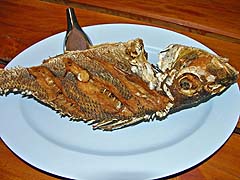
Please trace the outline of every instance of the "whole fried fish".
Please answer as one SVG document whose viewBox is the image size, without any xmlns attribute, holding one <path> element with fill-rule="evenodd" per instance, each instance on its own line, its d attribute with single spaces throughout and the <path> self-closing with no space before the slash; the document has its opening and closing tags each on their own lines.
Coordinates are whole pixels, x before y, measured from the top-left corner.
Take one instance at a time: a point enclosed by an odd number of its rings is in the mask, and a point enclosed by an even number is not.
<svg viewBox="0 0 240 180">
<path fill-rule="evenodd" d="M 109 131 L 129 126 L 153 119 L 157 116 L 160 119 L 179 109 L 199 103 L 215 94 L 219 94 L 237 80 L 238 73 L 232 66 L 228 64 L 226 58 L 219 57 L 197 48 L 180 45 L 170 45 L 159 54 L 159 62 L 155 65 L 150 64 L 147 60 L 147 54 L 144 49 L 144 45 L 142 39 L 137 39 L 126 42 L 101 44 L 82 51 L 71 51 L 66 53 L 43 61 L 42 65 L 31 67 L 18 67 L 10 69 L 0 70 L 0 94 L 7 94 L 11 92 L 22 93 L 33 97 L 51 107 L 62 115 L 77 121 L 81 120 L 92 125 L 94 129 L 100 129 Z"/>
</svg>

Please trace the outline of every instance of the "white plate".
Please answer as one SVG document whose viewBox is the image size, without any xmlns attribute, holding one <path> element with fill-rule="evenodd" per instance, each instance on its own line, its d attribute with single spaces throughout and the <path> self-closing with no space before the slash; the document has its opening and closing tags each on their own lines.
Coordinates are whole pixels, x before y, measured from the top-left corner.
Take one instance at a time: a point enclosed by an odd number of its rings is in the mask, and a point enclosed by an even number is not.
<svg viewBox="0 0 240 180">
<path fill-rule="evenodd" d="M 68 118 L 62 118 L 49 108 L 42 105 L 31 99 L 23 98 L 19 95 L 13 95 L 11 94 L 6 97 L 0 97 L 0 103 L 1 125 L 0 127 L 1 137 L 10 149 L 26 162 L 38 168 L 51 173 L 62 176 L 77 179 L 94 179 L 101 180 L 117 179 L 121 180 L 136 179 L 149 179 L 163 177 L 182 171 L 195 165 L 202 161 L 208 157 L 221 147 L 231 134 L 237 122 L 239 114 L 240 100 L 238 86 L 235 84 L 220 96 L 215 97 L 209 101 L 196 107 L 179 112 L 171 115 L 163 121 L 156 121 L 148 123 L 144 123 L 131 127 L 111 132 L 103 132 L 99 130 L 93 131 L 91 127 L 81 122 L 77 123 L 68 121 Z M 157 54 L 163 48 L 172 43 L 177 43 L 199 47 L 211 51 L 207 47 L 192 39 L 177 33 L 159 28 L 139 25 L 121 24 L 110 24 L 93 26 L 84 28 L 91 38 L 94 44 L 105 42 L 109 42 L 124 41 L 138 37 L 143 39 L 147 50 L 153 63 L 157 62 Z M 11 67 L 19 65 L 26 66 L 40 64 L 43 59 L 62 53 L 62 46 L 65 33 L 60 33 L 41 41 L 27 49 L 16 57 L 7 67 Z"/>
</svg>

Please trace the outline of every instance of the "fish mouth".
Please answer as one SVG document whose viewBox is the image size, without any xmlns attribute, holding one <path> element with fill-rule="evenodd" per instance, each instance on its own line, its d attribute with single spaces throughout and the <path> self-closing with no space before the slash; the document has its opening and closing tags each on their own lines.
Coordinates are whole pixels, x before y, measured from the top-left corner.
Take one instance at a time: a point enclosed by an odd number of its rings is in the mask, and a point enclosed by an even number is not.
<svg viewBox="0 0 240 180">
<path fill-rule="evenodd" d="M 216 71 L 214 72 L 217 78 L 217 82 L 222 85 L 224 86 L 228 86 L 236 82 L 239 76 L 239 72 L 232 66 L 228 63 L 228 59 L 224 58 L 219 58 L 217 62 L 216 59 L 213 59 L 212 62 L 213 67 L 216 68 Z"/>
<path fill-rule="evenodd" d="M 209 66 L 207 66 L 207 70 L 213 75 L 215 80 L 211 82 L 206 84 L 204 87 L 204 89 L 212 94 L 215 94 L 223 92 L 226 89 L 234 83 L 236 82 L 239 76 L 239 72 L 232 66 L 228 63 L 228 59 L 224 58 L 217 58 L 219 59 L 213 58 Z"/>
<path fill-rule="evenodd" d="M 227 63 L 226 62 L 224 67 L 226 72 L 227 72 L 227 77 L 229 77 L 225 79 L 227 79 L 227 82 L 228 85 L 230 83 L 231 84 L 237 81 L 237 80 L 239 76 L 239 72 L 233 67 L 229 64 Z M 222 83 L 222 84 L 226 83 L 225 81 L 226 81 L 226 80 L 223 80 Z"/>
</svg>

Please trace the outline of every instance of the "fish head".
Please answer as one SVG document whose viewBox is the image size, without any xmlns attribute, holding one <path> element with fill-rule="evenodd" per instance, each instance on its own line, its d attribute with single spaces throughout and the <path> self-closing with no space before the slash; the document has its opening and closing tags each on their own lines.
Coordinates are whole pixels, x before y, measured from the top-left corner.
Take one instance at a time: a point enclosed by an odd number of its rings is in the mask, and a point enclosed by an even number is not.
<svg viewBox="0 0 240 180">
<path fill-rule="evenodd" d="M 167 86 L 169 90 L 173 100 L 176 107 L 190 105 L 204 101 L 204 99 L 208 99 L 214 95 L 219 94 L 225 90 L 231 85 L 236 82 L 239 72 L 232 67 L 228 62 L 227 58 L 220 57 L 203 50 L 197 48 L 180 45 L 171 45 L 165 50 L 161 52 L 160 51 L 158 67 L 162 74 L 166 74 L 166 78 L 163 83 L 163 85 Z"/>
</svg>

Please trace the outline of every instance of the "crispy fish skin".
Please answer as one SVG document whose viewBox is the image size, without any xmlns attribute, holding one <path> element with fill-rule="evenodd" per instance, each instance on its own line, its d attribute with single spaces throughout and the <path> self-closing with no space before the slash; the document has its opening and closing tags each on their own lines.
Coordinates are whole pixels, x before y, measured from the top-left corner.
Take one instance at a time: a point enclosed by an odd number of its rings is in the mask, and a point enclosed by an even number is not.
<svg viewBox="0 0 240 180">
<path fill-rule="evenodd" d="M 136 39 L 125 42 L 115 43 L 108 43 L 94 46 L 90 49 L 81 51 L 73 51 L 44 60 L 41 65 L 27 68 L 19 67 L 10 69 L 0 70 L 0 93 L 5 94 L 11 92 L 20 92 L 32 96 L 51 107 L 64 116 L 68 116 L 73 120 L 77 121 L 81 120 L 92 125 L 94 129 L 99 129 L 110 131 L 153 119 L 156 116 L 162 118 L 168 115 L 170 111 L 184 106 L 200 102 L 203 98 L 218 94 L 235 82 L 238 76 L 238 72 L 231 66 L 227 63 L 226 59 L 213 55 L 205 51 L 195 48 L 179 45 L 172 45 L 160 53 L 159 57 L 160 61 L 157 65 L 150 64 L 147 60 L 147 55 L 144 49 L 143 41 L 140 39 Z"/>
<path fill-rule="evenodd" d="M 50 106 L 61 114 L 69 116 L 72 120 L 82 120 L 86 122 L 92 123 L 94 128 L 99 128 L 103 125 L 117 122 L 119 127 L 125 123 L 131 124 L 138 120 L 143 119 L 146 115 L 151 114 L 160 109 L 164 109 L 170 101 L 167 97 L 161 95 L 155 90 L 148 89 L 148 84 L 137 75 L 132 73 L 132 69 L 131 61 L 135 61 L 143 51 L 143 41 L 138 39 L 124 43 L 103 44 L 84 51 L 74 51 L 45 60 L 41 65 L 27 68 L 20 67 L 12 69 L 2 70 L 0 73 L 0 89 L 1 93 L 5 93 L 14 91 L 21 92 L 31 95 L 40 101 Z M 146 59 L 144 54 L 141 54 L 142 65 L 144 65 Z M 109 129 L 104 126 L 103 130 L 112 130 L 113 126 Z"/>
</svg>

